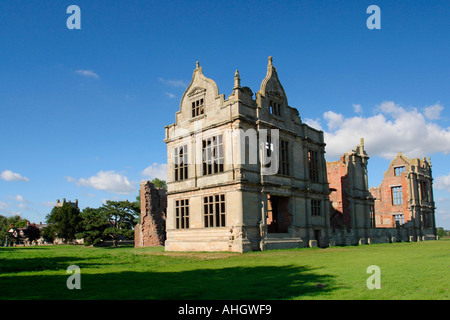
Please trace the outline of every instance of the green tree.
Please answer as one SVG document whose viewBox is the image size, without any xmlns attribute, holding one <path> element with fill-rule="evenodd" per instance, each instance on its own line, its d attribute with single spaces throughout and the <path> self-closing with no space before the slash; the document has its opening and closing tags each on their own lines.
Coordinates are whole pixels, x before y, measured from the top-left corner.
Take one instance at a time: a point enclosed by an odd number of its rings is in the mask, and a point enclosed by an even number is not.
<svg viewBox="0 0 450 320">
<path fill-rule="evenodd" d="M 80 211 L 78 207 L 73 207 L 70 203 L 65 203 L 60 207 L 55 206 L 52 210 L 51 213 L 46 216 L 47 223 L 49 225 L 44 232 L 44 236 L 51 236 L 61 238 L 66 240 L 64 241 L 71 241 L 76 239 L 76 234 L 81 231 L 80 226 L 81 218 Z"/>
<path fill-rule="evenodd" d="M 31 223 L 33 224 L 28 225 L 26 229 L 24 229 L 24 236 L 31 242 L 40 238 L 41 236 L 41 232 L 39 228 L 37 227 L 35 223 Z"/>
<path fill-rule="evenodd" d="M 107 217 L 104 213 L 101 208 L 92 208 L 88 207 L 83 209 L 81 213 L 80 232 L 76 234 L 76 238 L 83 238 L 85 245 L 96 245 L 100 243 L 105 237 L 104 232 L 109 226 L 109 222 Z"/>
<path fill-rule="evenodd" d="M 122 237 L 128 239 L 134 239 L 134 227 L 136 223 L 136 218 L 137 214 L 133 207 L 133 204 L 127 200 L 125 201 L 111 201 L 107 200 L 105 204 L 100 208 L 105 216 L 109 222 L 109 227 L 104 230 L 103 234 L 113 239 L 114 243 L 114 247 L 117 247 L 118 240 Z"/>
<path fill-rule="evenodd" d="M 7 217 L 0 215 L 0 246 L 6 245 L 5 244 L 6 240 L 8 237 L 8 242 L 11 243 L 15 241 L 14 237 L 13 237 L 7 232 L 10 228 L 11 224 L 12 224 L 17 228 L 22 228 L 27 225 L 28 220 L 24 219 L 17 215 L 9 217 Z"/>
<path fill-rule="evenodd" d="M 149 182 L 153 183 L 156 188 L 160 188 L 168 190 L 167 189 L 167 184 L 165 180 L 160 180 L 160 179 L 156 177 L 151 181 Z"/>
<path fill-rule="evenodd" d="M 140 193 L 137 197 L 136 195 L 136 200 L 132 202 L 131 202 L 133 210 L 134 210 L 136 215 L 135 216 L 135 225 L 139 223 L 140 223 L 141 204 L 140 203 Z"/>
<path fill-rule="evenodd" d="M 8 232 L 9 226 L 7 217 L 0 215 L 0 245 L 3 246 L 5 245 L 6 238 L 8 237 Z"/>
</svg>

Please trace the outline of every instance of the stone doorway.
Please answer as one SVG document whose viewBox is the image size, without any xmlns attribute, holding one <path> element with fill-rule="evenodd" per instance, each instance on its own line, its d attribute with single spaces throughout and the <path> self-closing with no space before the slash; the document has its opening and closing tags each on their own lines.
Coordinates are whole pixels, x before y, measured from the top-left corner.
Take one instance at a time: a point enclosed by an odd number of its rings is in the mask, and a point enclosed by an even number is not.
<svg viewBox="0 0 450 320">
<path fill-rule="evenodd" d="M 290 224 L 290 214 L 288 208 L 289 201 L 289 197 L 278 196 L 270 195 L 269 193 L 267 200 L 268 205 L 267 218 L 267 229 L 268 233 L 288 233 L 288 228 Z"/>
<path fill-rule="evenodd" d="M 321 230 L 317 229 L 315 229 L 314 232 L 314 237 L 317 242 L 317 246 L 320 247 L 321 247 Z"/>
</svg>

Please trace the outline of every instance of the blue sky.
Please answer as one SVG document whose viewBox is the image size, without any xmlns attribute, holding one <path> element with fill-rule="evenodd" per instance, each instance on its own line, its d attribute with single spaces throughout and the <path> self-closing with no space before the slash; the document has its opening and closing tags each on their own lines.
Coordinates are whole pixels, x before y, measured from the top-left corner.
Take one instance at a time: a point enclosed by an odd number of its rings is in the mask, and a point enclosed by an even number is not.
<svg viewBox="0 0 450 320">
<path fill-rule="evenodd" d="M 70 1 L 2 0 L 0 7 L 0 213 L 7 216 L 17 214 L 34 222 L 44 221 L 56 199 L 79 200 L 80 207 L 99 207 L 104 200 L 136 199 L 140 181 L 161 174 L 167 161 L 163 126 L 173 123 L 183 91 L 190 82 L 196 61 L 200 61 L 205 75 L 217 82 L 220 92 L 227 96 L 232 92 L 234 72 L 239 69 L 242 84 L 257 92 L 266 73 L 267 57 L 271 55 L 291 106 L 297 108 L 303 121 L 323 130 L 327 140 L 327 160 L 333 160 L 358 145 L 360 136 L 364 137 L 369 155 L 369 184 L 377 187 L 394 154 L 400 151 L 411 157 L 430 156 L 433 166 L 436 224 L 450 230 L 450 65 L 449 61 L 450 5 L 447 1 L 218 1 Z M 370 30 L 366 27 L 367 7 L 372 4 L 379 5 L 381 14 L 381 30 Z M 67 7 L 74 4 L 81 8 L 81 30 L 70 30 L 66 27 Z"/>
</svg>

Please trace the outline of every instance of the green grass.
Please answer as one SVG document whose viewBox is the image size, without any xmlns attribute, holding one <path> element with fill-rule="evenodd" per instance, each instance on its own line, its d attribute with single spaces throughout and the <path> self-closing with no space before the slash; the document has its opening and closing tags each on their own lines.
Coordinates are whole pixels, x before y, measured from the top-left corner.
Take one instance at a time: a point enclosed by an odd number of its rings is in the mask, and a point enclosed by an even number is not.
<svg viewBox="0 0 450 320">
<path fill-rule="evenodd" d="M 135 248 L 131 247 L 99 248 L 76 246 L 55 246 L 16 248 L 0 248 L 0 299 L 131 299 L 353 299 L 449 299 L 450 259 L 450 240 L 446 240 L 411 243 L 380 244 L 359 246 L 337 247 L 323 249 L 313 248 L 252 252 L 244 254 L 224 253 L 184 253 L 166 252 L 161 248 Z M 70 275 L 66 273 L 67 267 L 74 264 L 81 268 L 81 290 L 68 290 L 65 282 Z M 381 271 L 381 289 L 369 290 L 365 283 L 369 276 L 366 272 L 369 265 L 378 265 Z"/>
</svg>

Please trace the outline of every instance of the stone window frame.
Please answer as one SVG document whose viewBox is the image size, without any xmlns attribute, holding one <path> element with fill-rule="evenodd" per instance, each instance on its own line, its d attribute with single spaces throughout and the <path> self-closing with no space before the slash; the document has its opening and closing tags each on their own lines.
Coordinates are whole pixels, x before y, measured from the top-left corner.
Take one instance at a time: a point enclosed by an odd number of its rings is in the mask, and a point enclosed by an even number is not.
<svg viewBox="0 0 450 320">
<path fill-rule="evenodd" d="M 290 163 L 289 158 L 290 154 L 289 149 L 289 141 L 284 139 L 280 138 L 279 151 L 279 169 L 278 174 L 289 176 L 290 174 Z"/>
<path fill-rule="evenodd" d="M 218 193 L 220 194 L 207 195 L 203 196 L 203 207 L 204 227 L 207 228 L 222 227 L 226 227 L 226 198 L 224 193 Z"/>
<path fill-rule="evenodd" d="M 191 112 L 190 117 L 190 121 L 194 121 L 198 119 L 202 118 L 206 116 L 205 111 L 206 113 L 206 90 L 207 89 L 199 87 L 195 87 L 188 96 L 190 103 L 190 108 Z"/>
<path fill-rule="evenodd" d="M 419 180 L 420 193 L 422 202 L 430 202 L 430 195 L 428 186 L 428 182 L 425 180 Z"/>
<path fill-rule="evenodd" d="M 195 100 L 191 102 L 191 118 L 196 118 L 203 115 L 205 110 L 205 105 L 204 100 L 206 100 L 202 97 L 201 99 Z"/>
<path fill-rule="evenodd" d="M 395 206 L 399 206 L 403 205 L 404 202 L 403 197 L 403 193 L 402 186 L 400 185 L 393 185 L 395 186 L 390 186 L 391 190 L 391 197 L 392 205 Z"/>
<path fill-rule="evenodd" d="M 182 181 L 188 179 L 189 175 L 188 164 L 189 160 L 188 158 L 189 152 L 187 143 L 183 145 L 180 145 L 173 148 L 174 170 L 174 181 Z M 182 159 L 180 159 L 180 151 L 182 151 Z"/>
<path fill-rule="evenodd" d="M 319 157 L 319 151 L 317 150 L 312 149 L 308 148 L 307 150 L 309 179 L 314 183 L 320 183 L 319 178 L 320 180 L 319 174 L 320 170 Z M 315 157 L 311 156 L 315 154 Z"/>
<path fill-rule="evenodd" d="M 224 151 L 224 134 L 220 133 L 208 137 L 202 138 L 202 175 L 204 176 L 216 174 L 224 172 L 224 160 L 225 156 Z"/>
<path fill-rule="evenodd" d="M 395 166 L 394 169 L 394 176 L 401 176 L 401 174 L 405 172 L 406 168 L 405 169 L 405 165 L 400 165 L 402 166 Z"/>
<path fill-rule="evenodd" d="M 277 99 L 270 98 L 269 101 L 269 110 L 270 114 L 274 116 L 281 117 L 282 115 L 281 109 L 282 107 L 281 101 L 280 101 Z"/>
<path fill-rule="evenodd" d="M 175 228 L 178 229 L 188 229 L 189 227 L 189 199 L 176 199 L 175 201 L 174 199 L 175 205 L 174 204 L 175 211 Z"/>
<path fill-rule="evenodd" d="M 405 215 L 402 213 L 393 213 L 392 215 L 394 222 L 395 226 L 396 225 L 398 221 L 399 225 L 403 225 L 405 222 Z"/>
<path fill-rule="evenodd" d="M 314 216 L 321 216 L 322 201 L 319 199 L 311 199 L 311 215 Z"/>
</svg>

